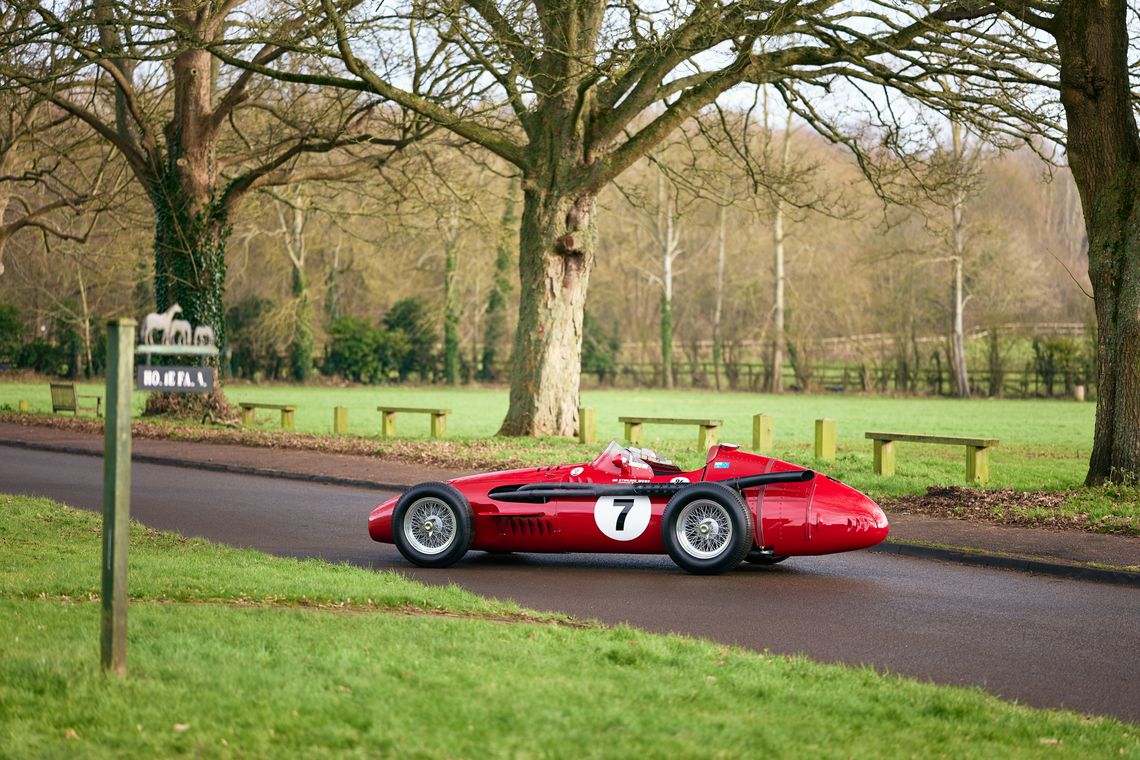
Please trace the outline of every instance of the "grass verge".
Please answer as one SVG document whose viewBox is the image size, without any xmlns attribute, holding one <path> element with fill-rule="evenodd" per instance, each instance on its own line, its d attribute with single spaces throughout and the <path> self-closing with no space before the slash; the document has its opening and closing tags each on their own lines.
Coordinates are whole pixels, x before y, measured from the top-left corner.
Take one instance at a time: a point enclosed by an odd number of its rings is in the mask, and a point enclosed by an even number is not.
<svg viewBox="0 0 1140 760">
<path fill-rule="evenodd" d="M 927 498 L 931 489 L 954 488 L 965 480 L 963 447 L 913 445 L 900 456 L 897 475 L 884 478 L 873 474 L 870 447 L 842 445 L 835 461 L 816 461 L 808 443 L 777 447 L 772 455 L 808 466 L 860 489 L 893 510 L 1013 525 L 1140 536 L 1140 488 L 1113 485 L 1097 488 L 1082 488 L 1085 462 L 1072 457 L 1059 444 L 1049 447 L 1004 446 L 992 451 L 992 481 L 987 489 L 956 489 L 968 499 L 948 505 L 945 498 L 937 501 Z M 564 462 L 584 462 L 593 459 L 601 445 L 585 446 L 566 438 L 449 437 L 445 439 L 344 436 L 301 432 L 289 433 L 264 428 L 238 429 L 150 418 L 133 423 L 135 437 L 195 441 L 268 448 L 290 448 L 368 456 L 459 470 L 475 471 Z M 102 432 L 102 420 L 36 413 L 21 414 L 6 410 L 0 403 L 0 422 L 67 428 L 92 434 Z M 667 440 L 651 444 L 685 468 L 695 468 L 703 464 L 703 456 L 689 443 Z M 1042 500 L 1048 504 L 1042 507 L 1035 499 L 1003 498 L 997 490 L 1059 495 Z M 969 505 L 980 498 L 988 505 L 984 510 Z"/>
<path fill-rule="evenodd" d="M 576 626 L 452 589 L 428 588 L 391 574 L 275 558 L 133 527 L 129 675 L 125 680 L 103 677 L 97 666 L 99 518 L 46 500 L 0 496 L 0 630 L 0 756 L 146 757 L 197 754 L 220 757 L 341 755 L 476 756 L 910 756 L 1013 757 L 1140 756 L 1139 728 L 1115 720 L 1024 708 L 971 689 L 938 687 L 866 669 L 819 665 L 798 657 L 775 657 L 681 637 L 652 635 L 626 627 Z"/>
</svg>

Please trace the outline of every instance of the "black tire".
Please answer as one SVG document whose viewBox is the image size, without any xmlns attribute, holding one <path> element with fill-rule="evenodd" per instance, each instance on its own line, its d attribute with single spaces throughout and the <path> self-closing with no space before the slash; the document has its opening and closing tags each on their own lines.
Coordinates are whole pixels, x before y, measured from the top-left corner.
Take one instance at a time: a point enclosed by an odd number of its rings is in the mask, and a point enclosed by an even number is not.
<svg viewBox="0 0 1140 760">
<path fill-rule="evenodd" d="M 780 563 L 789 558 L 789 555 L 774 555 L 761 552 L 757 550 L 752 550 L 746 555 L 745 560 L 751 564 L 762 565 L 774 565 Z"/>
<path fill-rule="evenodd" d="M 449 484 L 436 482 L 426 482 L 409 489 L 400 497 L 394 510 L 392 520 L 394 542 L 402 555 L 413 564 L 423 567 L 446 567 L 453 564 L 467 553 L 473 538 L 473 515 L 469 504 L 461 492 Z"/>
<path fill-rule="evenodd" d="M 705 575 L 722 573 L 737 567 L 753 546 L 753 520 L 739 492 L 715 482 L 703 482 L 689 485 L 672 497 L 662 515 L 662 538 L 668 554 L 679 567 L 691 573 Z"/>
</svg>

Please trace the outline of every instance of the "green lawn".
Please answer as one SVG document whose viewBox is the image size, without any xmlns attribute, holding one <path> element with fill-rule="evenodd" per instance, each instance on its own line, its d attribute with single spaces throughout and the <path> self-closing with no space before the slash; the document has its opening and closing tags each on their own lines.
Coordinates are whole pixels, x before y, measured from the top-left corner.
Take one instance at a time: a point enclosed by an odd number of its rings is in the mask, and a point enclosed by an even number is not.
<svg viewBox="0 0 1140 760">
<path fill-rule="evenodd" d="M 776 454 L 809 464 L 815 418 L 830 417 L 837 421 L 839 460 L 823 469 L 879 496 L 921 492 L 927 485 L 961 483 L 964 476 L 963 448 L 898 443 L 897 475 L 887 479 L 871 475 L 871 443 L 862 437 L 868 429 L 983 436 L 1001 439 L 1001 446 L 991 452 L 992 486 L 1025 489 L 1065 490 L 1082 483 L 1091 446 L 1095 407 L 1092 403 L 1034 400 L 967 400 L 826 395 L 771 395 L 725 392 L 630 390 L 591 390 L 583 393 L 583 404 L 597 409 L 599 439 L 622 438 L 624 431 L 617 417 L 627 414 L 709 417 L 724 419 L 720 441 L 751 445 L 752 416 L 760 411 L 774 416 Z M 331 433 L 334 406 L 348 407 L 351 433 L 375 437 L 379 431 L 378 404 L 452 408 L 448 424 L 449 438 L 481 443 L 494 435 L 507 409 L 507 392 L 502 389 L 425 387 L 314 387 L 232 384 L 225 389 L 229 400 L 297 404 L 296 430 L 320 434 Z M 696 449 L 695 427 L 645 426 L 645 445 L 658 448 L 686 466 L 697 466 L 704 458 Z M 33 411 L 50 412 L 50 399 L 46 383 L 0 383 L 0 408 L 16 409 L 19 398 L 28 399 Z M 536 448 L 525 440 L 498 447 L 499 456 L 537 464 L 546 462 L 552 441 Z M 398 417 L 398 436 L 412 440 L 428 438 L 428 415 L 403 415 Z M 257 427 L 270 431 L 278 425 L 276 412 L 260 412 Z M 567 457 L 579 458 L 587 454 L 566 440 L 560 447 Z M 99 385 L 84 384 L 85 392 L 99 392 Z M 136 409 L 141 410 L 143 394 L 135 394 Z"/>
<path fill-rule="evenodd" d="M 964 447 L 898 443 L 896 475 L 884 478 L 873 474 L 871 444 L 863 436 L 868 429 L 996 437 L 1002 444 L 991 451 L 991 488 L 1010 488 L 1022 491 L 1074 492 L 1061 508 L 1061 521 L 1094 530 L 1140 536 L 1140 488 L 1115 486 L 1082 490 L 1091 445 L 1095 404 L 1071 401 L 917 398 L 829 395 L 774 395 L 683 390 L 588 390 L 583 395 L 583 403 L 597 409 L 599 444 L 585 447 L 567 438 L 516 439 L 494 437 L 507 407 L 507 390 L 473 387 L 332 387 L 232 384 L 225 387 L 230 402 L 253 401 L 297 404 L 296 429 L 322 437 L 299 444 L 329 447 L 334 406 L 346 406 L 357 451 L 463 469 L 489 469 L 527 464 L 588 461 L 610 437 L 621 439 L 625 432 L 617 417 L 628 414 L 712 417 L 724 420 L 719 440 L 750 446 L 752 415 L 762 411 L 774 417 L 776 456 L 809 466 L 850 484 L 877 499 L 924 493 L 929 486 L 964 484 Z M 645 442 L 689 469 L 703 464 L 705 454 L 696 449 L 696 427 L 645 426 Z M 400 414 L 397 439 L 379 439 L 379 404 L 451 408 L 447 442 L 428 439 L 429 416 Z M 0 383 L 0 409 L 16 410 L 19 398 L 29 400 L 32 411 L 50 412 L 50 398 L 46 382 L 36 383 Z M 813 451 L 814 419 L 827 416 L 837 421 L 839 449 L 835 462 L 815 461 Z M 263 410 L 254 428 L 265 435 L 242 443 L 276 445 L 279 414 Z M 216 435 L 206 428 L 186 425 L 169 429 L 168 435 L 190 437 Z M 1056 528 L 1055 515 L 1017 512 L 1018 518 Z M 98 384 L 83 384 L 83 392 L 101 392 Z M 135 408 L 141 412 L 144 394 L 135 394 Z"/>
<path fill-rule="evenodd" d="M 712 417 L 724 419 L 720 440 L 750 444 L 752 416 L 760 411 L 774 416 L 776 445 L 811 444 L 814 420 L 822 416 L 837 419 L 840 446 L 870 449 L 862 434 L 869 430 L 896 430 L 996 437 L 1005 445 L 1061 452 L 1085 459 L 1091 449 L 1095 404 L 1057 400 L 955 399 L 840 395 L 759 394 L 736 392 L 640 390 L 584 390 L 581 403 L 597 409 L 599 438 L 620 437 L 624 431 L 617 417 L 632 414 L 686 417 Z M 316 433 L 332 432 L 333 406 L 348 407 L 353 433 L 378 433 L 380 404 L 452 408 L 448 433 L 461 437 L 488 437 L 494 435 L 508 408 L 506 389 L 475 387 L 444 387 L 377 386 L 327 387 L 230 383 L 225 390 L 231 402 L 250 401 L 297 404 L 297 430 Z M 0 383 L 0 406 L 16 407 L 18 398 L 28 399 L 33 411 L 51 412 L 47 382 L 37 383 Z M 646 426 L 647 443 L 696 441 L 695 429 L 666 426 Z M 399 417 L 400 435 L 425 438 L 428 434 L 428 416 L 414 415 Z M 103 393 L 101 383 L 81 383 L 81 393 Z M 135 394 L 135 409 L 141 411 L 144 394 Z M 274 413 L 261 412 L 268 425 L 275 424 Z"/>
<path fill-rule="evenodd" d="M 1140 727 L 1108 719 L 1020 707 L 971 689 L 940 687 L 871 670 L 820 665 L 799 657 L 771 656 L 676 636 L 656 636 L 632 628 L 579 624 L 480 599 L 458 589 L 428 588 L 393 574 L 277 558 L 132 526 L 128 678 L 104 678 L 98 668 L 99 516 L 42 500 L 0 494 L 0 718 L 0 756 L 162 757 L 189 754 L 225 757 L 307 756 L 802 757 L 1140 757 Z"/>
</svg>

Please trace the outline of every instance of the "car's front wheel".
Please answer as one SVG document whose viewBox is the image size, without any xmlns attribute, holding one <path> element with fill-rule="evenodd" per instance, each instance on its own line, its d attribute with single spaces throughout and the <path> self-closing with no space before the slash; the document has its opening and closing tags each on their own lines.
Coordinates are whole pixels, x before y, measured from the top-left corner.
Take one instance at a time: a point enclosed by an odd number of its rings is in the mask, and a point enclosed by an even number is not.
<svg viewBox="0 0 1140 760">
<path fill-rule="evenodd" d="M 473 535 L 473 519 L 470 507 L 462 493 L 449 484 L 430 482 L 415 486 L 400 497 L 393 512 L 393 531 L 395 543 L 401 554 L 411 563 L 424 567 L 447 567 L 459 560 L 470 548 Z"/>
<path fill-rule="evenodd" d="M 662 536 L 667 552 L 676 564 L 686 571 L 697 574 L 716 574 L 725 572 L 738 566 L 753 545 L 753 526 L 749 512 L 738 492 L 714 481 L 691 484 L 672 497 L 662 516 Z"/>
</svg>

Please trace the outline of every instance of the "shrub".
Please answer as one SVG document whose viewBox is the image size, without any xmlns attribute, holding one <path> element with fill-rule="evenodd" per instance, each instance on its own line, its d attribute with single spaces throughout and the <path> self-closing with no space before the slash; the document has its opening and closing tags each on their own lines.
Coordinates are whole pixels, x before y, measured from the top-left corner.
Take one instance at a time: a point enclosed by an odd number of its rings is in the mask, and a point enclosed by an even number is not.
<svg viewBox="0 0 1140 760">
<path fill-rule="evenodd" d="M 393 373 L 398 373 L 401 358 L 409 352 L 409 345 L 406 337 L 401 331 L 387 331 L 370 325 L 362 320 L 343 316 L 332 323 L 329 330 L 329 342 L 323 369 L 325 373 L 364 383 L 378 383 L 387 381 Z"/>
<path fill-rule="evenodd" d="M 17 308 L 7 304 L 0 304 L 0 363 L 15 363 L 20 350 L 21 335 L 23 327 Z"/>
<path fill-rule="evenodd" d="M 16 366 L 42 373 L 63 376 L 70 371 L 70 357 L 67 348 L 38 338 L 19 347 L 16 357 Z"/>
<path fill-rule="evenodd" d="M 226 316 L 228 343 L 231 353 L 230 366 L 233 376 L 252 379 L 258 376 L 276 378 L 282 374 L 285 367 L 285 358 L 263 328 L 263 323 L 278 307 L 273 300 L 254 297 L 242 301 L 228 310 Z"/>
<path fill-rule="evenodd" d="M 1065 392 L 1070 393 L 1074 384 L 1084 384 L 1090 374 L 1089 364 L 1078 341 L 1063 337 L 1056 337 L 1047 339 L 1033 338 L 1032 345 L 1034 356 L 1034 368 L 1045 386 L 1047 396 L 1053 397 L 1055 383 L 1058 378 L 1063 381 Z"/>
<path fill-rule="evenodd" d="M 620 341 L 617 335 L 607 333 L 604 327 L 589 311 L 584 313 L 583 328 L 582 371 L 595 374 L 601 383 L 614 379 L 616 360 L 620 347 Z"/>
<path fill-rule="evenodd" d="M 398 354 L 397 368 L 400 380 L 406 380 L 410 374 L 415 373 L 423 380 L 433 379 L 436 372 L 437 359 L 434 348 L 438 340 L 438 334 L 433 325 L 433 318 L 424 300 L 419 297 L 409 297 L 396 302 L 389 310 L 383 320 L 384 327 L 392 334 L 402 335 L 402 347 Z"/>
</svg>

